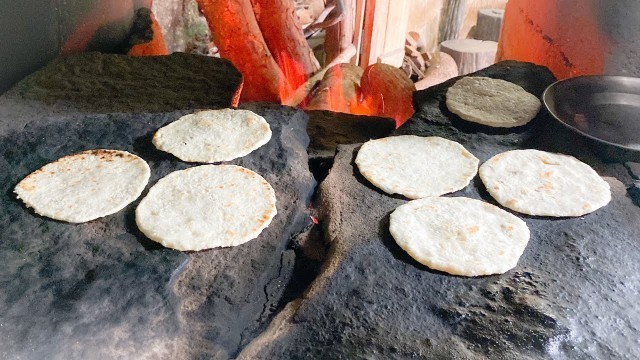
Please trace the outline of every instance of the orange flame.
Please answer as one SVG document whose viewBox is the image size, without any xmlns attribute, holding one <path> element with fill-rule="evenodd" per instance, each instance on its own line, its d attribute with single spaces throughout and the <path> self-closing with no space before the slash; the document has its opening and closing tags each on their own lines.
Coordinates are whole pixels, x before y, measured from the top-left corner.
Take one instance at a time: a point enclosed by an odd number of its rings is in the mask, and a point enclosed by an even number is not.
<svg viewBox="0 0 640 360">
<path fill-rule="evenodd" d="M 322 109 L 339 112 L 343 112 L 358 115 L 388 117 L 393 118 L 396 122 L 397 128 L 413 115 L 413 108 L 411 104 L 412 98 L 408 93 L 406 100 L 402 95 L 391 93 L 396 90 L 382 86 L 378 86 L 367 88 L 363 88 L 358 84 L 353 84 L 353 79 L 348 79 L 339 65 L 330 70 L 332 75 L 324 80 L 330 82 L 326 88 L 321 90 L 328 92 L 328 98 L 325 105 Z M 386 97 L 391 97 L 392 101 L 402 103 L 389 106 L 385 103 Z M 352 93 L 346 90 L 351 88 L 352 85 L 354 89 Z M 369 67 L 365 72 L 365 77 L 370 71 Z"/>
<path fill-rule="evenodd" d="M 349 95 L 345 93 L 345 86 L 351 86 L 350 81 L 345 79 L 344 72 L 340 66 L 336 66 L 333 71 L 333 75 L 328 88 L 329 90 L 329 110 L 333 111 L 350 113 L 357 115 L 364 115 L 371 116 L 376 114 L 375 109 L 369 104 L 371 103 L 370 99 L 363 97 L 361 90 L 358 84 L 353 84 L 355 89 L 354 93 Z"/>
<path fill-rule="evenodd" d="M 281 100 L 288 99 L 293 95 L 297 88 L 304 84 L 308 80 L 302 65 L 292 58 L 290 54 L 281 51 L 279 54 L 275 54 L 274 58 L 280 69 L 281 69 L 284 76 L 279 85 L 279 95 Z"/>
</svg>

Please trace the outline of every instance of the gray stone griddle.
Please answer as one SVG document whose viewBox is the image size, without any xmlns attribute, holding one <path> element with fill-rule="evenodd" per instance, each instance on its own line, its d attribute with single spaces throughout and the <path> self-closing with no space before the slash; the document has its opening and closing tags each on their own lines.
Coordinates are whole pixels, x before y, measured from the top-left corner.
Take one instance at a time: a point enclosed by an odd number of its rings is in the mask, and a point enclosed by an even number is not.
<svg viewBox="0 0 640 360">
<path fill-rule="evenodd" d="M 640 211 L 625 189 L 634 182 L 623 164 L 601 162 L 576 136 L 550 122 L 544 111 L 530 125 L 508 131 L 466 124 L 446 110 L 443 93 L 455 80 L 415 94 L 416 115 L 394 134 L 436 135 L 459 141 L 483 161 L 504 150 L 530 147 L 572 154 L 592 165 L 612 185 L 613 201 L 606 207 L 582 218 L 552 219 L 523 216 L 533 236 L 517 268 L 501 276 L 462 278 L 434 272 L 410 259 L 394 242 L 387 230 L 390 213 L 407 199 L 385 195 L 360 176 L 353 162 L 359 145 L 340 145 L 331 169 L 313 205 L 322 224 L 301 235 L 310 225 L 307 206 L 315 184 L 307 166 L 307 116 L 299 110 L 264 104 L 245 105 L 266 117 L 275 132 L 271 143 L 234 163 L 256 170 L 275 186 L 279 213 L 260 238 L 235 248 L 186 253 L 165 249 L 146 239 L 136 228 L 132 214 L 139 199 L 119 213 L 84 224 L 71 225 L 36 216 L 15 199 L 11 189 L 25 175 L 57 157 L 88 148 L 103 147 L 127 150 L 144 157 L 152 167 L 151 185 L 171 171 L 192 166 L 154 149 L 149 140 L 154 130 L 197 108 L 229 107 L 232 87 L 218 95 L 224 100 L 208 102 L 190 87 L 174 102 L 171 96 L 148 97 L 150 103 L 141 102 L 133 93 L 103 93 L 104 98 L 67 99 L 65 84 L 77 84 L 88 77 L 84 71 L 60 71 L 66 67 L 82 69 L 110 63 L 113 55 L 89 54 L 54 62 L 0 98 L 0 346 L 0 358 L 100 359 L 104 358 L 217 359 L 411 359 L 415 358 L 502 359 L 587 359 L 639 357 Z M 157 93 L 167 86 L 167 94 L 186 85 L 172 78 L 172 70 L 193 74 L 195 65 L 212 69 L 189 78 L 198 86 L 218 86 L 230 72 L 226 63 L 197 57 L 186 59 L 168 57 L 167 71 L 155 67 L 146 75 L 157 80 Z M 544 67 L 506 61 L 478 73 L 509 80 L 537 95 L 555 79 Z M 322 126 L 312 144 L 325 144 L 309 150 L 325 158 L 327 149 L 345 141 L 345 129 Z M 455 194 L 493 202 L 477 178 L 469 187 Z M 100 66 L 93 87 L 132 86 L 101 73 L 113 67 Z M 125 73 L 144 74 L 147 67 L 118 56 L 116 63 L 128 68 Z M 371 137 L 380 137 L 386 130 L 383 124 Z M 185 98 L 200 98 L 200 102 L 184 102 Z M 167 84 L 157 74 L 166 74 Z"/>
</svg>

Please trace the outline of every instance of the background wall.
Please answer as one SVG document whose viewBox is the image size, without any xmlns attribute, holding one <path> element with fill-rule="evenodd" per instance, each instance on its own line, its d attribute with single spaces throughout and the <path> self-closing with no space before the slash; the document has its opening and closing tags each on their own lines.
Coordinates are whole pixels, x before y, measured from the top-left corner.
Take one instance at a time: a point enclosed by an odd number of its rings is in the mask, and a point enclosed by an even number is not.
<svg viewBox="0 0 640 360">
<path fill-rule="evenodd" d="M 60 53 L 68 53 L 87 50 L 116 51 L 128 37 L 133 20 L 135 10 L 140 7 L 150 7 L 152 0 L 0 0 L 0 93 L 4 92 L 16 82 L 45 64 Z"/>
</svg>

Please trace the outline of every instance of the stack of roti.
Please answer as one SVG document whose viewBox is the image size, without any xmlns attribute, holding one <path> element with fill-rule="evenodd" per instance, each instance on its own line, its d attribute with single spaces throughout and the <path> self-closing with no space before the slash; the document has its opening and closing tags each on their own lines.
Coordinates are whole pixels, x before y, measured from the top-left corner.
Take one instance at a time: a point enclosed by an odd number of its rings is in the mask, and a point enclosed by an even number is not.
<svg viewBox="0 0 640 360">
<path fill-rule="evenodd" d="M 172 154 L 185 162 L 194 162 L 211 163 L 232 160 L 247 155 L 267 143 L 272 135 L 269 125 L 264 118 L 248 110 L 224 109 L 222 110 L 208 110 L 186 115 L 174 122 L 158 130 L 153 138 L 153 143 L 158 149 Z"/>
<path fill-rule="evenodd" d="M 15 193 L 29 207 L 33 208 L 36 213 L 58 220 L 74 223 L 85 222 L 109 215 L 117 212 L 140 196 L 150 177 L 150 168 L 144 160 L 125 151 L 99 149 L 86 151 L 63 157 L 30 174 L 15 187 Z"/>
<path fill-rule="evenodd" d="M 451 112 L 468 121 L 488 126 L 509 128 L 525 125 L 535 117 L 540 109 L 541 103 L 537 97 L 529 93 L 519 86 L 507 81 L 483 77 L 464 77 L 449 88 L 446 94 L 446 105 Z"/>
<path fill-rule="evenodd" d="M 610 202 L 611 194 L 609 185 L 588 165 L 570 156 L 529 149 L 509 151 L 495 156 L 489 160 L 480 167 L 480 176 L 488 191 L 501 205 L 518 212 L 531 215 L 560 217 L 579 216 L 584 215 L 604 206 Z"/>
<path fill-rule="evenodd" d="M 231 165 L 205 165 L 174 172 L 159 180 L 140 203 L 136 211 L 136 222 L 139 228 L 148 238 L 170 248 L 185 251 L 195 251 L 219 247 L 226 247 L 239 245 L 257 237 L 270 223 L 277 212 L 275 192 L 268 182 L 255 172 L 239 166 Z"/>
<path fill-rule="evenodd" d="M 400 194 L 412 199 L 416 199 L 431 196 L 437 196 L 459 190 L 467 186 L 477 172 L 479 160 L 468 151 L 459 143 L 438 137 L 423 137 L 408 135 L 368 141 L 360 149 L 355 161 L 361 174 L 374 185 L 389 194 Z"/>
</svg>

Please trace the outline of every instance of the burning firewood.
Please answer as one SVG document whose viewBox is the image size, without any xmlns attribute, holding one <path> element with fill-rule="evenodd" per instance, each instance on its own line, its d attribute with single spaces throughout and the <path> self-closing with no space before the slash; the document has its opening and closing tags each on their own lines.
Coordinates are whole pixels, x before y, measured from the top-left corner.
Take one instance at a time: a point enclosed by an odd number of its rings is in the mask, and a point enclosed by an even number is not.
<svg viewBox="0 0 640 360">
<path fill-rule="evenodd" d="M 251 0 L 256 18 L 269 50 L 288 81 L 291 90 L 295 89 L 302 84 L 315 72 L 320 68 L 319 64 L 305 38 L 302 29 L 297 21 L 293 2 L 289 0 Z"/>
<path fill-rule="evenodd" d="M 240 71 L 244 77 L 244 86 L 241 98 L 246 101 L 266 101 L 279 102 L 281 90 L 286 84 L 283 73 L 274 59 L 267 45 L 257 22 L 250 0 L 198 0 L 198 4 L 210 27 L 215 44 L 219 48 L 221 56 L 231 61 Z M 282 29 L 275 29 L 275 31 L 282 31 Z"/>
<path fill-rule="evenodd" d="M 132 46 L 127 53 L 129 56 L 143 56 L 168 55 L 169 52 L 162 33 L 159 23 L 151 10 L 146 8 L 141 8 L 136 13 L 136 18 L 134 22 L 132 33 L 135 34 L 142 34 L 142 39 L 134 37 L 130 40 Z"/>
<path fill-rule="evenodd" d="M 268 101 L 279 102 L 284 98 L 288 98 L 298 86 L 304 83 L 311 74 L 320 67 L 303 35 L 301 27 L 297 24 L 293 2 L 289 0 L 197 0 L 199 7 L 206 18 L 216 45 L 219 49 L 221 57 L 228 59 L 239 69 L 245 78 L 245 82 L 242 99 L 246 101 Z"/>
<path fill-rule="evenodd" d="M 379 63 L 371 65 L 365 69 L 360 85 L 361 91 L 361 105 L 360 110 L 367 111 L 371 114 L 395 119 L 397 128 L 401 125 L 413 115 L 414 111 L 412 102 L 414 93 L 416 89 L 414 84 L 402 70 L 386 64 Z"/>
<path fill-rule="evenodd" d="M 307 98 L 309 94 L 323 78 L 327 71 L 336 65 L 347 62 L 356 55 L 356 50 L 354 45 L 349 45 L 343 52 L 324 68 L 316 73 L 297 89 L 289 96 L 283 99 L 282 104 L 289 106 L 297 106 Z"/>
<path fill-rule="evenodd" d="M 307 110 L 329 110 L 339 112 L 349 113 L 353 108 L 357 106 L 360 95 L 359 86 L 364 70 L 359 66 L 348 64 L 339 64 L 329 69 L 312 94 L 310 94 L 311 99 L 308 104 L 304 107 Z"/>
</svg>

